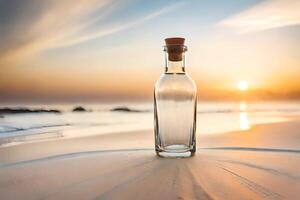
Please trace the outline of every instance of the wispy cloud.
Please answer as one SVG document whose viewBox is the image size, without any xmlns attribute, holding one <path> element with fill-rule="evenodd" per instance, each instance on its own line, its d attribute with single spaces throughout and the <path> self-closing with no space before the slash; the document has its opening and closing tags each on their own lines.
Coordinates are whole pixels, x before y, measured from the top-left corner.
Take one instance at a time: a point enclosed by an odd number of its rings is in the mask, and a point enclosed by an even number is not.
<svg viewBox="0 0 300 200">
<path fill-rule="evenodd" d="M 109 0 L 105 1 L 95 0 L 86 1 L 82 0 L 78 0 L 75 4 L 72 0 L 61 0 L 43 1 L 26 0 L 22 1 L 13 1 L 16 2 L 12 5 L 8 0 L 5 5 L 1 9 L 1 11 L 5 9 L 11 9 L 10 12 L 6 12 L 2 17 L 10 20 L 1 22 L 3 27 L 0 31 L 3 37 L 0 38 L 0 43 L 5 44 L 0 47 L 0 60 L 12 60 L 23 56 L 27 56 L 51 46 L 67 35 L 82 29 L 89 21 L 88 16 L 98 10 L 102 10 L 110 5 L 113 1 Z"/>
<path fill-rule="evenodd" d="M 77 0 L 75 4 L 73 0 L 57 0 L 47 1 L 21 0 L 15 5 L 11 5 L 15 9 L 21 7 L 19 15 L 16 10 L 4 13 L 1 17 L 10 18 L 15 18 L 8 22 L 1 22 L 0 33 L 5 36 L 0 38 L 1 47 L 0 48 L 0 61 L 11 60 L 20 57 L 25 57 L 44 50 L 52 48 L 59 48 L 77 44 L 112 34 L 145 22 L 175 9 L 184 3 L 182 2 L 173 3 L 155 10 L 146 12 L 141 16 L 131 19 L 122 17 L 111 22 L 110 17 L 119 12 L 126 12 L 127 6 L 131 4 L 131 0 L 122 1 L 110 0 Z M 28 4 L 32 6 L 24 6 Z"/>
<path fill-rule="evenodd" d="M 177 8 L 183 4 L 185 3 L 183 2 L 179 2 L 172 5 L 161 8 L 149 14 L 143 16 L 133 21 L 121 22 L 115 25 L 113 25 L 109 28 L 98 28 L 100 29 L 89 34 L 79 34 L 74 37 L 67 38 L 64 42 L 59 44 L 59 43 L 53 46 L 53 48 L 68 46 L 80 43 L 97 38 L 101 37 L 121 31 L 125 29 L 127 29 L 136 25 L 141 24 L 147 21 L 160 16 Z"/>
<path fill-rule="evenodd" d="M 242 12 L 238 14 L 225 19 L 218 23 L 219 27 L 220 26 L 237 29 L 236 30 L 240 33 L 261 31 L 263 30 L 282 27 L 294 25 L 300 25 L 300 0 L 269 0 L 258 4 L 249 9 Z"/>
</svg>

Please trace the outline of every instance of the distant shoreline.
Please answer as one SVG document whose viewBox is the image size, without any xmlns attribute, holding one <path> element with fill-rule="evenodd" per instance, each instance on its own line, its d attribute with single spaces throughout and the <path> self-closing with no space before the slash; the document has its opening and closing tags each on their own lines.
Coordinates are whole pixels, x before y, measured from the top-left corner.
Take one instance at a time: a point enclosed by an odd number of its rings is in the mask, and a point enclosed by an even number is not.
<svg viewBox="0 0 300 200">
<path fill-rule="evenodd" d="M 34 109 L 23 107 L 2 107 L 4 108 L 0 108 L 0 116 L 3 117 L 3 115 L 8 114 L 17 114 L 36 113 L 60 113 L 64 112 L 58 109 Z M 107 111 L 116 112 L 150 112 L 150 110 L 138 109 L 128 108 L 130 107 L 124 106 L 117 106 L 107 110 Z M 76 112 L 93 112 L 93 110 L 91 109 L 87 109 L 81 106 L 76 106 L 71 110 L 69 111 Z"/>
<path fill-rule="evenodd" d="M 61 113 L 61 111 L 60 110 L 52 109 L 37 109 L 21 108 L 0 108 L 0 115 L 7 114 L 14 114 L 31 113 Z"/>
</svg>

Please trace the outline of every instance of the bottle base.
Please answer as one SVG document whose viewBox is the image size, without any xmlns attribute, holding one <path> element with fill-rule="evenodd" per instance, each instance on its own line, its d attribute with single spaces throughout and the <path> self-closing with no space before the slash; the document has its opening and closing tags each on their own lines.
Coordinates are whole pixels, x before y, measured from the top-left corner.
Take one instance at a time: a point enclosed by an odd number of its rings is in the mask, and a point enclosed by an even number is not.
<svg viewBox="0 0 300 200">
<path fill-rule="evenodd" d="M 161 157 L 170 158 L 183 158 L 192 157 L 195 153 L 195 148 L 188 148 L 187 146 L 183 145 L 171 145 L 161 149 L 163 148 L 156 148 L 156 152 L 157 156 Z"/>
</svg>

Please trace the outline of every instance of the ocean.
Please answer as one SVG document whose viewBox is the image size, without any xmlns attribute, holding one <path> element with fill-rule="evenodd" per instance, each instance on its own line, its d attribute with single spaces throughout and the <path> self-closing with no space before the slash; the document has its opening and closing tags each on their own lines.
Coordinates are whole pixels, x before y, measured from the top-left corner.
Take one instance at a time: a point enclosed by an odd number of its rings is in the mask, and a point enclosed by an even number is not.
<svg viewBox="0 0 300 200">
<path fill-rule="evenodd" d="M 112 104 L 80 104 L 87 110 L 84 112 L 72 112 L 73 108 L 78 104 L 50 105 L 1 105 L 0 107 L 40 109 L 57 109 L 61 111 L 60 113 L 32 113 L 10 114 L 0 114 L 0 146 L 6 146 L 17 145 L 21 143 L 32 142 L 44 140 L 52 140 L 101 134 L 111 134 L 139 130 L 149 130 L 153 129 L 153 105 L 150 103 L 116 103 Z M 197 108 L 197 134 L 220 134 L 235 131 L 247 130 L 258 124 L 274 123 L 292 120 L 300 116 L 300 102 L 199 102 Z"/>
</svg>

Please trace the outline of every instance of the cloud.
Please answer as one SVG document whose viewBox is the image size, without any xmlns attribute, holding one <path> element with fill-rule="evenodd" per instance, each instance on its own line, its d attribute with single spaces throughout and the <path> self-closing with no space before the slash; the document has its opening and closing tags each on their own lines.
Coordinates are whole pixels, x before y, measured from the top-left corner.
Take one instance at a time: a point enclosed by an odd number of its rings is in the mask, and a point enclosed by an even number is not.
<svg viewBox="0 0 300 200">
<path fill-rule="evenodd" d="M 14 60 L 21 58 L 27 57 L 41 51 L 52 48 L 59 48 L 77 44 L 112 34 L 145 22 L 177 8 L 182 2 L 173 3 L 172 5 L 163 6 L 158 9 L 147 10 L 138 16 L 131 13 L 130 7 L 132 0 L 121 1 L 113 0 L 77 0 L 75 4 L 73 0 L 53 0 L 49 1 L 27 0 L 5 0 L 0 2 L 0 32 L 1 36 L 0 41 L 1 45 L 0 50 L 0 62 Z M 121 13 L 127 13 L 128 16 L 120 15 L 123 17 L 117 16 Z"/>
<path fill-rule="evenodd" d="M 251 32 L 255 32 L 275 28 L 277 28 L 294 25 L 300 25 L 300 0 L 269 0 L 258 4 L 249 9 L 221 21 L 217 24 L 220 26 L 236 29 L 240 33 Z"/>
<path fill-rule="evenodd" d="M 127 29 L 136 25 L 141 24 L 147 21 L 160 16 L 177 8 L 183 4 L 185 2 L 181 2 L 168 6 L 167 6 L 160 9 L 142 17 L 135 20 L 134 21 L 124 22 L 119 23 L 108 28 L 102 29 L 99 30 L 89 34 L 80 34 L 65 40 L 64 42 L 60 44 L 56 44 L 53 48 L 68 46 L 80 43 L 97 38 L 101 37 L 118 32 L 122 30 Z"/>
<path fill-rule="evenodd" d="M 2 16 L 0 16 L 2 20 L 0 32 L 2 36 L 0 39 L 1 44 L 0 53 L 0 60 L 10 60 L 19 58 L 19 56 L 27 56 L 33 53 L 41 50 L 47 48 L 57 42 L 65 36 L 81 28 L 81 26 L 87 23 L 87 17 L 95 11 L 103 9 L 108 6 L 111 1 L 89 0 L 90 1 L 79 0 L 75 3 L 71 0 L 57 0 L 47 1 L 25 0 L 13 0 L 11 1 L 7 0 L 2 3 L 0 12 Z"/>
</svg>

